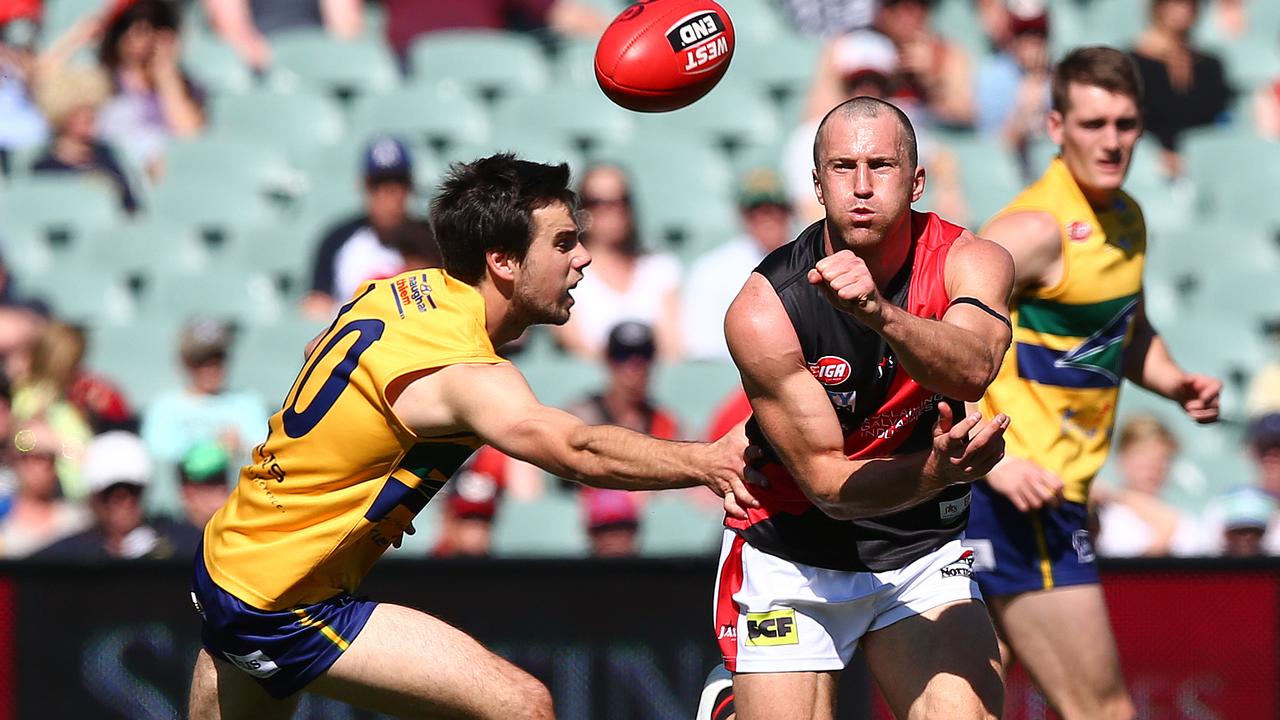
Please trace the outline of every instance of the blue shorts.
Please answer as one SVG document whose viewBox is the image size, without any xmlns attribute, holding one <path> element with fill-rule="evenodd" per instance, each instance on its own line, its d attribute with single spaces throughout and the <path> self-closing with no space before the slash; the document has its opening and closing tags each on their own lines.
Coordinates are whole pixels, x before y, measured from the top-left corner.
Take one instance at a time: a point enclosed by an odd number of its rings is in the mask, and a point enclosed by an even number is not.
<svg viewBox="0 0 1280 720">
<path fill-rule="evenodd" d="M 315 604 L 304 605 L 281 611 L 263 611 L 247 605 L 215 584 L 209 576 L 203 560 L 203 545 L 196 552 L 191 598 L 202 618 L 202 644 L 214 656 L 229 662 L 256 679 L 272 697 L 282 699 L 295 694 L 330 667 L 361 631 L 378 603 L 344 593 Z"/>
<path fill-rule="evenodd" d="M 1099 577 L 1093 544 L 1086 526 L 1088 515 L 1087 507 L 1081 503 L 1064 502 L 1058 507 L 1047 506 L 1029 513 L 1021 512 L 1003 495 L 995 491 L 984 480 L 974 484 L 965 545 L 974 551 L 974 576 L 984 596 L 997 597 L 1064 586 L 1099 583 Z"/>
</svg>

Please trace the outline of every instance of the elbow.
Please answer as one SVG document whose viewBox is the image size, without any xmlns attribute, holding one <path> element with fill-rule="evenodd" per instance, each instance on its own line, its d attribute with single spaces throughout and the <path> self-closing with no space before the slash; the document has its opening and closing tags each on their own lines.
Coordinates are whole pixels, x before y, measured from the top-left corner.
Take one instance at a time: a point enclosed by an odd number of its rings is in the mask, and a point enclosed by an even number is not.
<svg viewBox="0 0 1280 720">
<path fill-rule="evenodd" d="M 983 397 L 987 388 L 995 379 L 999 372 L 1003 358 L 1003 354 L 995 358 L 986 358 L 971 365 L 958 380 L 950 395 L 956 399 L 968 402 L 977 402 Z"/>
<path fill-rule="evenodd" d="M 808 495 L 810 502 L 824 514 L 836 520 L 853 520 L 861 517 L 841 495 L 841 483 L 835 483 L 826 487 L 812 490 Z"/>
</svg>

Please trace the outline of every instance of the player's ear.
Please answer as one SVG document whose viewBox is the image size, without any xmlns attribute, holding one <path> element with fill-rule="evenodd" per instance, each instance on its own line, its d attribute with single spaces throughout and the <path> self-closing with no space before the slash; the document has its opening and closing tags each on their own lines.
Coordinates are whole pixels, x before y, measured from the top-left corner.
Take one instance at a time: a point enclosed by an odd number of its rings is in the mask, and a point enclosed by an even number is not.
<svg viewBox="0 0 1280 720">
<path fill-rule="evenodd" d="M 926 172 L 923 166 L 917 165 L 914 171 L 912 193 L 911 199 L 913 203 L 920 200 L 925 190 L 926 182 Z"/>
<path fill-rule="evenodd" d="M 819 181 L 818 170 L 816 168 L 811 171 L 816 197 L 819 204 L 825 206 L 822 188 Z"/>
<path fill-rule="evenodd" d="M 1065 119 L 1062 113 L 1056 110 L 1051 110 L 1047 117 L 1047 129 L 1049 137 L 1054 144 L 1061 147 L 1063 139 L 1065 123 Z"/>
<path fill-rule="evenodd" d="M 485 252 L 486 265 L 490 275 L 496 280 L 510 282 L 514 280 L 515 270 L 518 260 L 513 255 L 502 249 L 490 249 Z"/>
</svg>

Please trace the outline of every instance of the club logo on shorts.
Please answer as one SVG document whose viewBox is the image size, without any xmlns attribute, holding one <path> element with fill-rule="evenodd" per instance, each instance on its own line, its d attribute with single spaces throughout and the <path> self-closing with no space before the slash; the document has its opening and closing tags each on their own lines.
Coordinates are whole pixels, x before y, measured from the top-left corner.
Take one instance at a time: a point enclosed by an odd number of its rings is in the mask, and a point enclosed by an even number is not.
<svg viewBox="0 0 1280 720">
<path fill-rule="evenodd" d="M 229 661 L 248 674 L 254 677 L 261 678 L 269 677 L 277 673 L 280 669 L 276 662 L 261 651 L 257 650 L 246 655 L 237 655 L 227 652 L 222 653 Z"/>
<path fill-rule="evenodd" d="M 974 563 L 974 552 L 970 549 L 965 549 L 959 558 L 955 561 L 942 567 L 940 571 L 943 578 L 947 578 L 959 576 L 966 577 L 972 577 L 972 567 Z"/>
<path fill-rule="evenodd" d="M 202 606 L 195 592 L 191 590 L 190 597 L 195 611 L 207 620 Z"/>
<path fill-rule="evenodd" d="M 825 385 L 834 386 L 843 383 L 851 377 L 852 369 L 848 361 L 840 357 L 827 355 L 820 358 L 815 362 L 807 364 L 808 369 L 819 382 Z"/>
<path fill-rule="evenodd" d="M 761 613 L 747 613 L 747 646 L 770 646 L 799 644 L 798 629 L 795 622 L 795 611 L 791 609 L 784 609 Z"/>
<path fill-rule="evenodd" d="M 1074 532 L 1072 536 L 1072 544 L 1077 554 L 1078 563 L 1087 564 L 1095 562 L 1096 555 L 1088 530 L 1084 529 L 1079 529 Z"/>
</svg>

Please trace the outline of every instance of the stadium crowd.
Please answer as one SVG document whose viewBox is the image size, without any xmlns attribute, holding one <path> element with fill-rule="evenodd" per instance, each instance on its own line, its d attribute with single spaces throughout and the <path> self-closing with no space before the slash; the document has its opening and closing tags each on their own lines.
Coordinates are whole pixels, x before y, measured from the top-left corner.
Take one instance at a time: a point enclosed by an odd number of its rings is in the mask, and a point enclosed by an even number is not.
<svg viewBox="0 0 1280 720">
<path fill-rule="evenodd" d="M 604 103 L 588 71 L 592 41 L 624 3 L 607 0 L 111 0 L 0 0 L 0 481 L 0 558 L 187 557 L 303 362 L 303 347 L 363 281 L 440 262 L 423 210 L 446 163 L 503 148 L 571 164 L 578 184 L 586 242 L 593 256 L 570 322 L 504 348 L 543 397 L 592 422 L 610 422 L 666 438 L 714 437 L 748 412 L 724 343 L 723 313 L 753 266 L 819 215 L 810 177 L 814 128 L 828 108 L 855 94 L 883 97 L 903 107 L 915 123 L 930 184 L 923 205 L 976 229 L 1053 155 L 1045 134 L 1050 66 L 1066 47 L 1101 41 L 1130 49 L 1146 86 L 1146 135 L 1129 178 L 1151 230 L 1147 308 L 1190 366 L 1226 376 L 1224 428 L 1191 430 L 1133 388 L 1123 394 L 1116 452 L 1096 490 L 1099 553 L 1112 556 L 1280 554 L 1280 366 L 1275 359 L 1280 307 L 1262 282 L 1280 270 L 1280 214 L 1256 192 L 1280 159 L 1280 7 L 1269 0 L 730 0 L 724 4 L 739 24 L 738 52 L 726 82 L 697 106 L 666 117 L 636 119 Z M 574 488 L 487 448 L 451 483 L 400 555 L 712 553 L 719 537 L 715 497 L 691 492 L 660 497 Z"/>
</svg>

